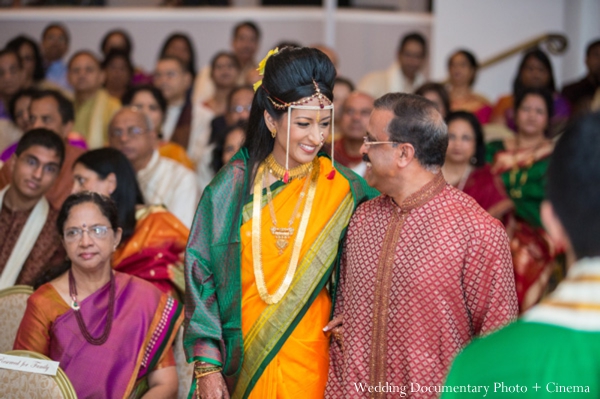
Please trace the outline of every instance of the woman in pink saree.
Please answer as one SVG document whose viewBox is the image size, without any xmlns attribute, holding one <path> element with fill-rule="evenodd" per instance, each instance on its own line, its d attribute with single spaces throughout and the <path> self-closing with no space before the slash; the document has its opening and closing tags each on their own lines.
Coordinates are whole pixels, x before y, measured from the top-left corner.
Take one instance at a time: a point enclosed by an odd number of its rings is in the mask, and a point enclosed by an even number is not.
<svg viewBox="0 0 600 399">
<path fill-rule="evenodd" d="M 71 381 L 79 398 L 171 398 L 176 396 L 178 383 L 172 348 L 172 343 L 183 316 L 181 306 L 172 298 L 161 292 L 150 283 L 132 276 L 112 271 L 111 258 L 123 231 L 118 227 L 116 207 L 110 199 L 95 193 L 84 192 L 68 197 L 59 214 L 57 225 L 70 261 L 70 268 L 48 283 L 43 285 L 29 298 L 25 315 L 22 321 L 13 348 L 39 352 L 58 362 Z"/>
</svg>

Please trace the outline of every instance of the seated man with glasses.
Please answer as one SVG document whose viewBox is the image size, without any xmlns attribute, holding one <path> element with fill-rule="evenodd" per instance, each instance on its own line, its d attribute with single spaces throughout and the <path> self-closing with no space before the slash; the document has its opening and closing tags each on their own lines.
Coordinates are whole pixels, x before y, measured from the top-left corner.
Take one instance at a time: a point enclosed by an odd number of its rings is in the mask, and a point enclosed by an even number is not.
<svg viewBox="0 0 600 399">
<path fill-rule="evenodd" d="M 0 290 L 18 284 L 32 285 L 38 275 L 48 267 L 62 263 L 65 253 L 54 226 L 58 213 L 48 202 L 45 195 L 57 178 L 64 160 L 65 146 L 63 139 L 55 133 L 46 129 L 34 129 L 24 134 L 9 162 L 11 167 L 11 184 L 0 191 Z"/>
<path fill-rule="evenodd" d="M 123 107 L 114 117 L 109 127 L 109 136 L 110 146 L 119 150 L 128 158 L 136 172 L 139 185 L 147 205 L 158 204 L 165 205 L 168 210 L 176 216 L 189 228 L 192 222 L 199 199 L 199 191 L 194 173 L 184 166 L 170 159 L 161 157 L 157 150 L 158 140 L 156 131 L 147 116 L 133 107 Z"/>
<path fill-rule="evenodd" d="M 420 96 L 391 92 L 376 100 L 368 125 L 368 131 L 361 150 L 367 163 L 365 176 L 368 183 L 383 194 L 359 206 L 350 222 L 342 258 L 333 319 L 325 329 L 332 331 L 335 340 L 330 349 L 330 371 L 325 398 L 356 397 L 357 391 L 406 393 L 409 398 L 437 398 L 436 390 L 442 385 L 451 362 L 456 355 L 473 337 L 490 333 L 515 319 L 518 311 L 514 277 L 508 239 L 502 224 L 488 214 L 470 197 L 447 183 L 441 172 L 448 143 L 447 128 L 434 103 Z"/>
</svg>

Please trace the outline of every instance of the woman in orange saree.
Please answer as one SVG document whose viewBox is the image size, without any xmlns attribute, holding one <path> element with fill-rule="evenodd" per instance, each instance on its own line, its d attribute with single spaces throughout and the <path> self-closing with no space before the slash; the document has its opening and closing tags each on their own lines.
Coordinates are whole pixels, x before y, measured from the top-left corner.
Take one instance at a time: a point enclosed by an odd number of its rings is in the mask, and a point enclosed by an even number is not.
<svg viewBox="0 0 600 399">
<path fill-rule="evenodd" d="M 329 334 L 322 331 L 331 316 L 332 296 L 328 289 L 341 247 L 340 242 L 353 211 L 357 205 L 375 194 L 362 179 L 318 152 L 330 131 L 333 115 L 331 101 L 335 69 L 327 57 L 319 50 L 307 48 L 286 48 L 261 63 L 264 79 L 257 86 L 250 117 L 247 143 L 219 173 L 206 189 L 198 209 L 186 254 L 186 325 L 184 347 L 189 361 L 195 361 L 196 378 L 189 396 L 196 398 L 314 398 L 323 396 L 328 372 Z"/>
<path fill-rule="evenodd" d="M 112 148 L 106 148 L 91 151 L 79 157 L 74 166 L 74 193 L 87 190 L 111 197 L 118 204 L 119 220 L 123 230 L 123 239 L 113 255 L 113 266 L 115 270 L 139 277 L 152 283 L 163 292 L 176 297 L 182 295 L 184 289 L 183 266 L 183 254 L 189 234 L 187 227 L 161 205 L 145 206 L 132 166 L 122 153 Z"/>
</svg>

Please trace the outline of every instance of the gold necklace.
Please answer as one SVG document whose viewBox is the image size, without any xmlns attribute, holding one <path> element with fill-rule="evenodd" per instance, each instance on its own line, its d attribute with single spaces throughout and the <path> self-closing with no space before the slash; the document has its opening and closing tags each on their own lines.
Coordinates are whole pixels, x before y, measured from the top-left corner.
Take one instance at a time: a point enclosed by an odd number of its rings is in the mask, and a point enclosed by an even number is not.
<svg viewBox="0 0 600 399">
<path fill-rule="evenodd" d="M 509 174 L 509 195 L 515 199 L 519 199 L 523 197 L 523 188 L 527 182 L 529 171 L 535 162 L 535 152 L 545 143 L 543 141 L 531 148 L 531 155 L 526 161 L 517 185 L 517 175 L 520 169 L 518 157 L 519 153 L 519 140 L 517 136 L 513 157 L 514 165 Z M 530 150 L 529 148 L 523 150 L 526 151 Z"/>
<path fill-rule="evenodd" d="M 257 288 L 260 296 L 263 301 L 268 304 L 273 304 L 279 302 L 284 296 L 290 287 L 298 265 L 300 252 L 310 216 L 315 195 L 317 183 L 320 171 L 320 164 L 318 158 L 315 158 L 312 163 L 312 172 L 309 179 L 310 181 L 306 200 L 297 234 L 295 239 L 289 264 L 286 273 L 282 282 L 273 295 L 269 294 L 266 285 L 262 264 L 261 229 L 261 208 L 262 186 L 266 172 L 266 164 L 264 161 L 259 167 L 255 180 L 253 192 L 252 239 L 252 248 L 254 272 Z"/>
<path fill-rule="evenodd" d="M 266 168 L 268 168 L 270 173 L 278 179 L 283 180 L 286 172 L 285 168 L 278 163 L 275 159 L 272 153 L 265 159 Z M 304 177 L 308 175 L 311 169 L 312 163 L 307 163 L 298 166 L 288 171 L 289 179 L 293 179 L 300 178 Z"/>
<path fill-rule="evenodd" d="M 267 195 L 267 200 L 273 225 L 270 230 L 275 239 L 276 245 L 281 256 L 289 244 L 289 240 L 294 233 L 293 224 L 301 204 L 306 194 L 306 193 L 310 179 L 306 179 L 293 212 L 286 228 L 279 228 L 273 203 L 271 190 L 267 180 L 267 172 L 264 175 L 264 183 L 266 187 Z"/>
</svg>

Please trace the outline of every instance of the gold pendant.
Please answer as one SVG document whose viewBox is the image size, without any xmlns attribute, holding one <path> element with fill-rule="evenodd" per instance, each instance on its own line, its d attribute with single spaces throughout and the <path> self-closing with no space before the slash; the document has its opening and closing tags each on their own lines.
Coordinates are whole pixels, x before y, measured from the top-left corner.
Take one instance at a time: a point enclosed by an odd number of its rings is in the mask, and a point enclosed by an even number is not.
<svg viewBox="0 0 600 399">
<path fill-rule="evenodd" d="M 284 228 L 272 227 L 271 230 L 272 235 L 275 237 L 275 243 L 280 255 L 284 253 L 283 252 L 287 247 L 289 245 L 289 241 L 294 232 L 294 228 L 290 227 L 291 228 Z"/>
<path fill-rule="evenodd" d="M 522 198 L 522 193 L 521 189 L 515 188 L 511 189 L 510 190 L 510 196 L 514 198 L 518 199 Z"/>
</svg>

